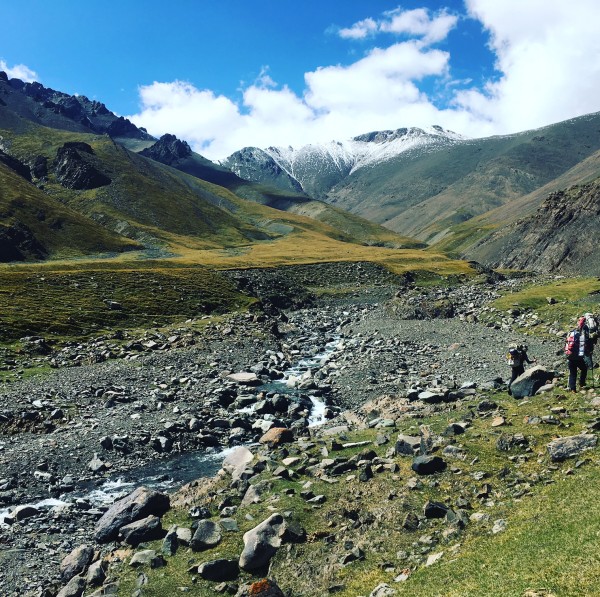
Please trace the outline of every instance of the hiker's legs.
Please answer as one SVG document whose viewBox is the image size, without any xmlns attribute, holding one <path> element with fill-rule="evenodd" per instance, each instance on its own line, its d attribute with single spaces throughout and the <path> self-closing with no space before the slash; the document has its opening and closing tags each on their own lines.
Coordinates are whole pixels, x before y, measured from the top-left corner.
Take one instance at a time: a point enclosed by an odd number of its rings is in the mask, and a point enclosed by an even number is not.
<svg viewBox="0 0 600 597">
<path fill-rule="evenodd" d="M 524 367 L 522 364 L 521 366 L 513 367 L 511 369 L 511 377 L 510 381 L 508 385 L 508 394 L 512 396 L 511 386 L 515 379 L 521 375 L 524 371 Z"/>
<path fill-rule="evenodd" d="M 569 376 L 569 380 L 568 385 L 570 390 L 576 391 L 576 383 L 578 368 L 576 359 L 568 359 Z"/>
</svg>

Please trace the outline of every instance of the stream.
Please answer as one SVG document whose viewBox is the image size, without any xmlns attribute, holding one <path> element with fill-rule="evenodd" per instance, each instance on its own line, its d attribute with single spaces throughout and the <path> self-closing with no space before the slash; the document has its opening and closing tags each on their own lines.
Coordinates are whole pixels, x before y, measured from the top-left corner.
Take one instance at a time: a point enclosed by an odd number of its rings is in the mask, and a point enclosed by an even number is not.
<svg viewBox="0 0 600 597">
<path fill-rule="evenodd" d="M 125 472 L 121 472 L 101 481 L 91 481 L 81 484 L 77 490 L 65 496 L 45 499 L 38 502 L 24 505 L 32 506 L 39 510 L 47 510 L 68 506 L 75 500 L 83 500 L 93 508 L 106 508 L 138 487 L 143 486 L 162 491 L 171 492 L 194 480 L 214 476 L 220 468 L 224 458 L 238 446 L 216 451 L 207 450 L 183 453 L 167 458 L 154 460 L 141 467 Z M 323 352 L 309 357 L 301 357 L 299 361 L 284 371 L 283 378 L 266 383 L 258 388 L 266 393 L 271 392 L 295 396 L 308 395 L 312 405 L 307 425 L 312 428 L 322 424 L 326 421 L 326 404 L 321 397 L 297 388 L 304 381 L 312 378 L 313 372 L 326 364 L 336 352 L 343 349 L 343 342 L 338 336 L 325 345 Z M 17 506 L 0 509 L 0 526 L 8 524 L 5 520 Z M 252 407 L 240 410 L 251 411 Z"/>
</svg>

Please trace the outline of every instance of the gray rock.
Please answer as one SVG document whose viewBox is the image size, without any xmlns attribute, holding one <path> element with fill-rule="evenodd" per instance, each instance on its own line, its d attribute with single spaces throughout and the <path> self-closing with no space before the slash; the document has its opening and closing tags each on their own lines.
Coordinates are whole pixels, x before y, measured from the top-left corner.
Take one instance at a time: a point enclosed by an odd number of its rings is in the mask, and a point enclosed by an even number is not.
<svg viewBox="0 0 600 597">
<path fill-rule="evenodd" d="M 440 518 L 444 518 L 449 511 L 449 507 L 444 504 L 440 502 L 431 501 L 427 501 L 424 506 L 423 511 L 425 518 L 429 519 Z"/>
<path fill-rule="evenodd" d="M 135 553 L 128 564 L 133 567 L 150 565 L 151 568 L 158 568 L 164 566 L 166 563 L 161 555 L 157 555 L 156 550 L 143 550 Z"/>
<path fill-rule="evenodd" d="M 412 456 L 419 450 L 420 444 L 420 436 L 412 436 L 400 434 L 397 439 L 395 447 L 395 453 L 398 455 L 407 455 Z"/>
<path fill-rule="evenodd" d="M 85 591 L 86 585 L 86 581 L 80 576 L 76 576 L 71 578 L 67 585 L 61 589 L 58 593 L 56 597 L 81 597 Z"/>
<path fill-rule="evenodd" d="M 99 589 L 89 595 L 88 597 L 104 597 L 110 595 L 118 595 L 119 584 L 115 582 L 113 583 L 109 583 L 103 586 Z"/>
<path fill-rule="evenodd" d="M 160 518 L 151 514 L 150 516 L 123 526 L 119 529 L 119 535 L 128 545 L 136 546 L 145 541 L 150 541 L 162 538 L 164 534 Z"/>
<path fill-rule="evenodd" d="M 511 384 L 511 392 L 513 397 L 517 399 L 534 395 L 538 389 L 545 385 L 554 378 L 554 372 L 548 370 L 540 366 L 536 366 L 527 370 Z"/>
<path fill-rule="evenodd" d="M 273 514 L 266 520 L 261 523 L 256 527 L 245 533 L 243 537 L 244 543 L 244 548 L 239 560 L 239 567 L 247 571 L 257 570 L 269 564 L 272 557 L 280 546 L 286 525 L 282 514 Z"/>
<path fill-rule="evenodd" d="M 516 434 L 512 435 L 506 434 L 501 434 L 496 443 L 496 448 L 501 451 L 509 451 L 513 448 L 517 447 L 522 448 L 527 448 L 529 444 L 528 440 L 521 434 Z"/>
<path fill-rule="evenodd" d="M 381 583 L 370 593 L 369 597 L 388 597 L 397 594 L 397 591 L 385 583 Z"/>
<path fill-rule="evenodd" d="M 60 573 L 62 582 L 67 582 L 72 578 L 85 570 L 92 560 L 94 553 L 93 547 L 86 545 L 81 545 L 71 551 L 62 561 L 60 565 Z"/>
<path fill-rule="evenodd" d="M 148 489 L 144 487 L 140 487 L 127 496 L 115 503 L 100 519 L 96 524 L 94 538 L 100 542 L 107 542 L 116 539 L 120 528 L 135 521 L 140 520 L 150 515 L 161 516 L 169 510 L 170 502 L 168 495 Z"/>
<path fill-rule="evenodd" d="M 13 521 L 21 521 L 38 515 L 40 512 L 37 508 L 31 505 L 21 505 L 17 506 L 11 514 L 10 517 Z"/>
<path fill-rule="evenodd" d="M 105 462 L 100 459 L 96 453 L 94 453 L 94 457 L 88 464 L 88 469 L 94 473 L 104 472 L 108 468 Z"/>
<path fill-rule="evenodd" d="M 228 454 L 224 460 L 222 465 L 222 469 L 231 475 L 232 479 L 234 480 L 238 479 L 248 464 L 252 462 L 254 456 L 251 451 L 244 447 L 241 447 Z"/>
<path fill-rule="evenodd" d="M 176 554 L 179 544 L 178 533 L 177 535 L 178 526 L 174 524 L 168 531 L 162 542 L 161 551 L 163 555 L 172 556 Z"/>
<path fill-rule="evenodd" d="M 178 527 L 176 531 L 177 537 L 179 543 L 185 546 L 190 546 L 193 534 L 191 529 L 186 527 Z"/>
<path fill-rule="evenodd" d="M 100 559 L 90 565 L 86 577 L 88 587 L 101 586 L 104 582 L 106 578 L 105 564 L 103 560 Z"/>
<path fill-rule="evenodd" d="M 447 466 L 446 462 L 441 458 L 437 456 L 430 456 L 422 455 L 424 456 L 419 456 L 414 459 L 411 467 L 413 471 L 420 475 L 429 475 L 444 471 Z"/>
<path fill-rule="evenodd" d="M 547 445 L 548 452 L 552 461 L 561 461 L 578 455 L 585 450 L 595 447 L 597 443 L 597 436 L 590 434 L 581 434 L 579 435 L 559 438 L 554 440 Z"/>
<path fill-rule="evenodd" d="M 193 551 L 202 551 L 216 547 L 221 542 L 222 538 L 221 532 L 219 524 L 209 520 L 202 520 L 198 522 L 198 526 L 192 538 L 190 545 Z"/>
<path fill-rule="evenodd" d="M 198 573 L 203 579 L 216 582 L 221 582 L 235 580 L 239 574 L 239 569 L 238 562 L 234 560 L 220 559 L 219 559 L 202 563 L 198 568 Z"/>
<path fill-rule="evenodd" d="M 235 596 L 236 597 L 285 597 L 285 595 L 273 579 L 262 579 L 262 580 L 241 586 Z"/>
<path fill-rule="evenodd" d="M 418 529 L 420 522 L 418 517 L 414 513 L 410 512 L 406 514 L 406 515 L 402 523 L 402 528 L 409 531 L 414 531 Z"/>
</svg>

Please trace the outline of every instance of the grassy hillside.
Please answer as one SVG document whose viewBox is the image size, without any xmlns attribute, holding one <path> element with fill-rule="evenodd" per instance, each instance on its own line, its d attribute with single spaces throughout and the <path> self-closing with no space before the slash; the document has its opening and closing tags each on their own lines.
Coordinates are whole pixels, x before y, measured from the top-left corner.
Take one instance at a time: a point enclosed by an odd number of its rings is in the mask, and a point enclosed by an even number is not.
<svg viewBox="0 0 600 597">
<path fill-rule="evenodd" d="M 217 513 L 217 503 L 228 496 L 238 508 L 234 515 L 240 532 L 225 533 L 220 546 L 197 554 L 181 547 L 176 556 L 168 557 L 166 567 L 158 570 L 143 569 L 149 580 L 144 592 L 150 596 L 164 595 L 174 583 L 196 596 L 213 595 L 215 584 L 199 578 L 192 582 L 189 566 L 218 558 L 237 558 L 243 547 L 242 534 L 274 512 L 285 512 L 307 531 L 307 542 L 281 546 L 268 571 L 281 587 L 301 595 L 323 595 L 333 592 L 344 597 L 367 595 L 380 583 L 388 583 L 398 595 L 454 597 L 523 597 L 528 589 L 542 591 L 536 595 L 578 596 L 597 594 L 600 583 L 599 539 L 597 529 L 600 511 L 593 494 L 600 479 L 598 448 L 583 454 L 579 459 L 554 464 L 547 455 L 546 446 L 555 436 L 572 435 L 585 431 L 590 421 L 589 403 L 598 393 L 566 395 L 560 390 L 519 403 L 504 394 L 483 392 L 448 411 L 441 411 L 415 422 L 411 417 L 402 418 L 384 432 L 394 438 L 397 433 L 418 434 L 418 426 L 425 423 L 442 444 L 455 444 L 465 457 L 450 460 L 448 471 L 416 480 L 409 457 L 396 456 L 386 460 L 389 447 L 375 440 L 384 431 L 362 428 L 339 437 L 319 438 L 309 447 L 294 444 L 267 457 L 268 469 L 251 480 L 251 484 L 265 482 L 269 488 L 258 504 L 239 506 L 239 498 L 224 479 L 197 491 L 191 502 Z M 323 461 L 322 449 L 330 449 L 333 440 L 350 447 L 336 449 L 329 457 L 347 460 L 373 450 L 388 466 L 381 467 L 370 480 L 361 482 L 355 472 L 328 480 L 312 474 L 310 464 Z M 424 518 L 423 506 L 431 500 L 462 510 L 466 521 L 464 529 L 442 518 Z M 493 400 L 506 423 L 497 428 L 492 417 L 476 411 L 478 401 Z M 503 451 L 496 448 L 499 438 L 523 433 L 528 445 Z M 187 507 L 170 511 L 163 525 L 191 526 Z M 449 422 L 470 420 L 468 429 L 461 437 L 440 439 Z M 553 407 L 565 413 L 561 425 L 528 424 L 529 419 L 545 417 Z M 121 594 L 130 594 L 138 574 L 123 564 L 121 568 Z M 299 462 L 283 467 L 291 472 L 289 481 L 273 474 L 287 452 Z M 313 494 L 325 496 L 322 506 L 308 505 L 301 494 L 307 481 Z M 343 559 L 357 546 L 363 551 L 363 560 Z M 418 528 L 403 528 L 408 514 L 418 517 Z M 240 580 L 247 582 L 260 578 L 243 572 Z M 160 550 L 160 541 L 148 545 Z M 504 521 L 496 532 L 496 521 Z M 393 580 L 404 574 L 406 580 Z"/>
<path fill-rule="evenodd" d="M 45 194 L 13 171 L 0 163 L 0 228 L 6 233 L 13 227 L 24 227 L 30 233 L 35 245 L 39 247 L 41 253 L 38 257 L 64 258 L 95 254 L 113 254 L 141 248 L 137 243 L 105 229 L 92 220 L 62 204 L 54 198 Z M 23 258 L 37 257 L 24 247 L 21 251 Z M 8 252 L 2 257 L 9 257 Z"/>
<path fill-rule="evenodd" d="M 337 241 L 399 246 L 415 246 L 410 240 L 394 234 L 379 226 L 366 223 L 351 215 L 347 220 L 342 212 L 332 211 L 331 225 L 304 216 L 287 213 L 239 197 L 230 191 L 131 152 L 107 137 L 70 133 L 29 124 L 27 131 L 16 134 L 8 130 L 0 130 L 12 154 L 26 163 L 39 156 L 46 158 L 50 166 L 45 191 L 78 212 L 85 214 L 109 229 L 136 240 L 145 245 L 175 253 L 189 249 L 207 249 L 242 246 L 262 241 L 270 241 L 294 232 L 299 233 L 305 231 Z M 69 190 L 59 183 L 52 168 L 58 149 L 67 141 L 85 142 L 92 148 L 94 162 L 105 176 L 110 178 L 111 184 L 88 190 Z"/>
</svg>

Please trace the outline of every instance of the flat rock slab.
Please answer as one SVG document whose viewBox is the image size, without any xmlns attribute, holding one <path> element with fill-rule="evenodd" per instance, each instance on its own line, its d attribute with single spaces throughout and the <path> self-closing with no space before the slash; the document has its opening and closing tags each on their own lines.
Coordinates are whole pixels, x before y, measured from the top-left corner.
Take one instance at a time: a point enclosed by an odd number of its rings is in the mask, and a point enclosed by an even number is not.
<svg viewBox="0 0 600 597">
<path fill-rule="evenodd" d="M 199 522 L 190 544 L 193 551 L 201 551 L 214 548 L 220 543 L 222 539 L 221 528 L 219 524 L 210 520 L 201 520 Z"/>
<path fill-rule="evenodd" d="M 227 378 L 232 380 L 239 384 L 246 385 L 258 385 L 262 383 L 258 376 L 253 372 L 240 372 L 228 375 Z"/>
<path fill-rule="evenodd" d="M 597 436 L 590 434 L 581 434 L 573 436 L 559 438 L 554 440 L 547 445 L 548 453 L 553 461 L 561 461 L 578 455 L 584 451 L 592 448 L 597 445 Z"/>
</svg>

